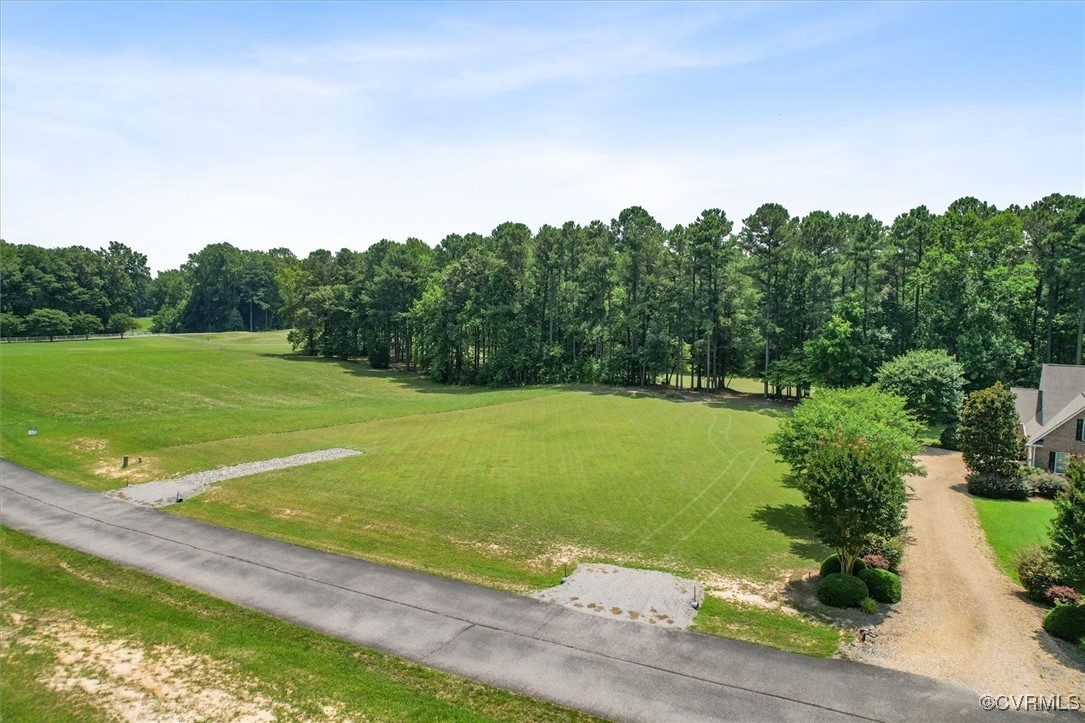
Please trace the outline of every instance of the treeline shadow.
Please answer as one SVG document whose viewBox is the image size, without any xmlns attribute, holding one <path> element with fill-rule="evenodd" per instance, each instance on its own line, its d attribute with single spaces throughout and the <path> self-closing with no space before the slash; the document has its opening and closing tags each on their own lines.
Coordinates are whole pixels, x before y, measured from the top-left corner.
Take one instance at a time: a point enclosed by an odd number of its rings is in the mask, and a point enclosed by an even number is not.
<svg viewBox="0 0 1085 723">
<path fill-rule="evenodd" d="M 622 387 L 581 383 L 536 384 L 519 386 L 513 385 L 479 385 L 444 383 L 432 380 L 421 372 L 408 370 L 402 366 L 394 366 L 388 369 L 373 369 L 366 361 L 316 356 L 307 356 L 291 352 L 281 353 L 264 352 L 260 356 L 300 364 L 334 365 L 353 376 L 388 381 L 401 387 L 422 394 L 474 395 L 500 390 L 539 388 L 550 388 L 583 392 L 595 396 L 613 396 L 631 399 L 654 399 L 686 404 L 701 403 L 713 408 L 752 412 L 780 419 L 790 415 L 791 406 L 745 393 L 727 392 L 728 397 L 709 392 L 682 392 L 663 387 Z"/>
</svg>

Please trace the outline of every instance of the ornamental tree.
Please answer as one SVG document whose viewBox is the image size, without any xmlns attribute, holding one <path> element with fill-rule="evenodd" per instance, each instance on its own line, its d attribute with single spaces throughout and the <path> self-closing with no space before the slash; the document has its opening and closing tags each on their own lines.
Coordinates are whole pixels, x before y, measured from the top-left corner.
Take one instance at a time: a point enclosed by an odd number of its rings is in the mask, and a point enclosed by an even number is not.
<svg viewBox="0 0 1085 723">
<path fill-rule="evenodd" d="M 1014 394 L 997 381 L 993 386 L 971 393 L 962 408 L 957 432 L 959 445 L 964 461 L 974 475 L 994 475 L 1009 478 L 1020 474 L 1016 462 L 1023 457 L 1024 451 L 1023 441 L 1018 431 L 1020 422 L 1016 409 Z"/>
<path fill-rule="evenodd" d="M 68 314 L 61 310 L 53 309 L 38 309 L 29 314 L 26 318 L 25 323 L 26 332 L 31 336 L 47 336 L 51 342 L 55 336 L 68 334 L 73 324 Z"/>
<path fill-rule="evenodd" d="M 71 332 L 74 334 L 80 334 L 89 338 L 89 334 L 96 334 L 101 333 L 103 326 L 101 320 L 96 316 L 92 314 L 82 312 L 72 317 Z"/>
<path fill-rule="evenodd" d="M 850 430 L 839 428 L 820 439 L 807 458 L 804 472 L 798 477 L 799 487 L 806 500 L 806 514 L 820 541 L 835 549 L 841 564 L 841 572 L 849 574 L 868 540 L 874 535 L 894 537 L 902 533 L 906 495 L 903 477 L 908 461 L 889 437 L 869 438 Z"/>
<path fill-rule="evenodd" d="M 768 439 L 779 456 L 791 466 L 793 473 L 800 475 L 804 473 L 812 453 L 821 440 L 841 429 L 851 434 L 887 444 L 894 449 L 900 460 L 904 474 L 922 473 L 913 458 L 921 449 L 918 436 L 923 427 L 912 413 L 906 410 L 904 398 L 882 392 L 872 387 L 856 387 L 847 389 L 822 389 L 814 396 L 803 401 Z"/>
<path fill-rule="evenodd" d="M 943 350 L 914 350 L 885 363 L 879 368 L 877 385 L 881 390 L 904 398 L 908 407 L 929 423 L 948 422 L 956 419 L 963 401 L 964 367 Z"/>
<path fill-rule="evenodd" d="M 106 324 L 106 329 L 111 333 L 118 333 L 123 337 L 125 333 L 135 330 L 139 328 L 139 324 L 130 314 L 122 312 L 117 312 L 110 316 Z"/>
</svg>

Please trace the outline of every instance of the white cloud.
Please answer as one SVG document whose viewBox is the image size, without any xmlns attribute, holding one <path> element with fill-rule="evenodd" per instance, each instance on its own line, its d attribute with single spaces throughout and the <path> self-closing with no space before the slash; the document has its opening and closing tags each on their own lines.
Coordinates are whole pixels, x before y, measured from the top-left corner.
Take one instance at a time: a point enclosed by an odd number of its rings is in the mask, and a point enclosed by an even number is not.
<svg viewBox="0 0 1085 723">
<path fill-rule="evenodd" d="M 746 32 L 745 22 L 776 11 L 775 6 L 695 6 L 691 15 L 661 15 L 658 22 L 619 18 L 574 29 L 529 30 L 465 24 L 368 41 L 357 38 L 310 46 L 264 45 L 223 61 L 188 63 L 144 53 L 84 56 L 5 43 L 0 134 L 0 231 L 9 242 L 101 245 L 115 238 L 147 253 L 155 269 L 174 267 L 208 242 L 228 241 L 244 247 L 287 246 L 302 254 L 316 248 L 363 247 L 383 237 L 418 236 L 433 244 L 448 232 L 487 231 L 506 219 L 539 224 L 611 218 L 628 205 L 643 205 L 667 226 L 692 221 L 704 207 L 721 207 L 737 222 L 764 201 L 780 201 L 796 214 L 819 208 L 873 213 L 885 220 L 923 202 L 937 212 L 960 195 L 975 195 L 1000 205 L 1029 202 L 1051 191 L 1081 192 L 1082 122 L 1078 103 L 941 105 L 904 112 L 823 109 L 752 122 L 737 108 L 671 137 L 653 137 L 638 124 L 636 103 L 612 103 L 631 78 L 681 78 L 685 68 L 735 68 L 840 42 L 885 21 L 886 10 L 868 6 L 834 21 L 796 22 L 757 33 Z M 697 32 L 711 22 L 722 28 L 707 45 Z M 695 99 L 675 113 L 701 113 Z"/>
</svg>

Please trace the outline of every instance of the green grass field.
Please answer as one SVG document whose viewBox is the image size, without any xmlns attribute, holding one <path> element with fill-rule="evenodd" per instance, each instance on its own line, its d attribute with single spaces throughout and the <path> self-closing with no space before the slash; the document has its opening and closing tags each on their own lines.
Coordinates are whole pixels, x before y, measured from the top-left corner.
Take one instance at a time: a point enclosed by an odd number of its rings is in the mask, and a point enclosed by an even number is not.
<svg viewBox="0 0 1085 723">
<path fill-rule="evenodd" d="M 174 513 L 313 547 L 516 591 L 555 585 L 566 565 L 589 560 L 641 566 L 703 577 L 714 575 L 772 584 L 794 569 L 811 569 L 827 552 L 814 541 L 802 515 L 800 493 L 781 484 L 782 469 L 762 443 L 786 410 L 753 399 L 682 403 L 641 392 L 600 388 L 546 387 L 497 390 L 436 385 L 406 371 L 373 371 L 364 364 L 289 356 L 284 334 L 235 333 L 52 344 L 12 345 L 1 348 L 4 457 L 93 490 L 333 446 L 363 450 L 361 456 L 233 480 L 170 509 Z M 762 636 L 767 642 L 818 655 L 832 654 L 838 638 L 835 629 L 802 619 L 791 642 Z M 732 636 L 756 640 L 787 616 L 721 602 L 714 608 L 749 624 L 726 627 Z M 125 453 L 134 461 L 128 471 L 119 468 Z"/>
<path fill-rule="evenodd" d="M 1001 567 L 1015 581 L 1020 582 L 1013 564 L 1017 551 L 1031 544 L 1043 544 L 1048 541 L 1049 525 L 1055 514 L 1054 503 L 1048 500 L 1018 501 L 974 498 L 981 525 Z"/>
<path fill-rule="evenodd" d="M 589 720 L 587 716 L 370 651 L 101 560 L 0 528 L 5 603 L 0 625 L 4 645 L 0 647 L 0 719 L 7 721 L 117 720 L 138 709 L 142 719 L 231 719 L 248 713 L 251 719 L 318 720 Z"/>
</svg>

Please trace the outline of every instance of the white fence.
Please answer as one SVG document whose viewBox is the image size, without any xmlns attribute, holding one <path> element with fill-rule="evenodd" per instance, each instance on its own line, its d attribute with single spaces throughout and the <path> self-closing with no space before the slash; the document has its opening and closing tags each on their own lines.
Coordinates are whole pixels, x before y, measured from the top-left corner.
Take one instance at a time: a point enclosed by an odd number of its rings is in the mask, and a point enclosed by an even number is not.
<svg viewBox="0 0 1085 723">
<path fill-rule="evenodd" d="M 43 336 L 7 337 L 0 337 L 0 343 L 40 342 L 59 341 L 74 341 L 95 339 L 122 338 L 122 334 L 116 333 L 109 333 L 107 334 L 73 335 L 58 335 L 53 337 Z M 143 332 L 125 333 L 123 336 L 128 337 L 150 336 L 151 332 L 141 331 Z"/>
</svg>

